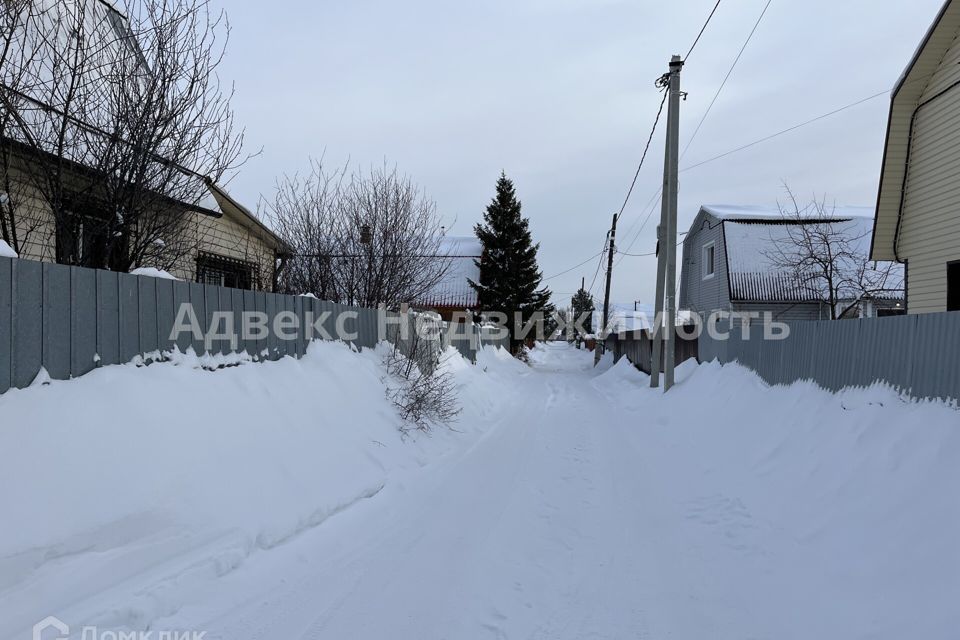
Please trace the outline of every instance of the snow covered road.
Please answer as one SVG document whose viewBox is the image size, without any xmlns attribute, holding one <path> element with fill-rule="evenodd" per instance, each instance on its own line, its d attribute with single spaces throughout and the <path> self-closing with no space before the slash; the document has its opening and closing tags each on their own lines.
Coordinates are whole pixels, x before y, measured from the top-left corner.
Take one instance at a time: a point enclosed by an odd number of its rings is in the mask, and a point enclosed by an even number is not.
<svg viewBox="0 0 960 640">
<path fill-rule="evenodd" d="M 235 424 L 247 446 L 229 447 L 219 475 L 196 480 L 222 487 L 197 504 L 234 514 L 220 519 L 182 507 L 148 510 L 168 536 L 119 539 L 81 547 L 88 527 L 54 545 L 11 554 L 23 542 L 0 539 L 0 607 L 0 638 L 18 639 L 27 622 L 52 614 L 105 628 L 204 630 L 208 639 L 441 638 L 950 638 L 960 626 L 960 511 L 955 492 L 960 483 L 960 421 L 955 410 L 942 405 L 907 403 L 883 388 L 829 394 L 804 384 L 772 389 L 738 366 L 684 365 L 676 389 L 666 396 L 647 388 L 647 378 L 626 364 L 594 370 L 590 355 L 561 345 L 536 348 L 530 368 L 495 353 L 484 353 L 479 367 L 456 364 L 465 410 L 454 431 L 402 442 L 371 394 L 362 409 L 351 407 L 347 435 L 294 431 L 272 449 Z M 341 373 L 348 359 L 361 369 L 350 385 L 376 385 L 376 365 L 346 350 L 324 345 L 317 358 L 196 374 L 198 380 L 240 387 L 252 403 L 237 410 L 251 415 L 263 401 L 289 404 L 286 394 L 301 398 L 300 380 Z M 36 395 L 73 388 L 63 383 L 0 399 L 0 415 L 14 415 Z M 79 571 L 97 577 L 96 586 L 67 593 L 60 582 Z M 131 373 L 167 382 L 184 377 L 159 366 Z M 349 393 L 344 387 L 316 394 L 314 411 Z M 28 509 L 0 488 L 0 505 Z M 181 468 L 170 486 L 192 493 Z M 2 440 L 0 445 L 30 447 L 24 437 Z M 139 568 L 117 572 L 117 555 Z M 299 525 L 277 528 L 286 510 Z M 301 470 L 315 458 L 319 476 Z M 184 426 L 189 434 L 203 425 L 201 418 Z M 252 445 L 256 454 L 254 465 L 242 458 Z M 261 384 L 282 377 L 264 396 Z"/>
<path fill-rule="evenodd" d="M 190 627 L 212 629 L 215 638 L 636 638 L 645 628 L 640 553 L 633 542 L 643 526 L 640 512 L 624 508 L 630 487 L 617 480 L 630 475 L 634 464 L 596 387 L 585 384 L 584 373 L 567 371 L 590 362 L 575 352 L 563 371 L 530 373 L 524 401 L 501 407 L 495 426 L 462 454 L 397 490 L 387 489 L 362 510 L 355 510 L 285 551 L 291 562 L 279 573 L 273 565 L 257 576 L 256 606 L 249 601 L 214 605 L 215 616 L 190 618 Z"/>
</svg>

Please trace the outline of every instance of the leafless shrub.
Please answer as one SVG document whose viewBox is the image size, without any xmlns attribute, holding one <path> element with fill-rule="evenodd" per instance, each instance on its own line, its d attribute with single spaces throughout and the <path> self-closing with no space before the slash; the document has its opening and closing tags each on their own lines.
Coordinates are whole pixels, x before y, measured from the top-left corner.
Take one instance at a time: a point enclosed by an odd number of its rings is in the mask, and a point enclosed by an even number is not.
<svg viewBox="0 0 960 640">
<path fill-rule="evenodd" d="M 449 425 L 460 413 L 456 382 L 451 372 L 443 366 L 438 366 L 439 344 L 433 337 L 423 335 L 421 331 L 413 331 L 405 340 L 394 340 L 392 348 L 384 356 L 384 366 L 394 382 L 388 386 L 387 396 L 397 409 L 404 422 L 400 429 L 404 434 L 413 431 L 428 432 L 435 425 Z"/>
</svg>

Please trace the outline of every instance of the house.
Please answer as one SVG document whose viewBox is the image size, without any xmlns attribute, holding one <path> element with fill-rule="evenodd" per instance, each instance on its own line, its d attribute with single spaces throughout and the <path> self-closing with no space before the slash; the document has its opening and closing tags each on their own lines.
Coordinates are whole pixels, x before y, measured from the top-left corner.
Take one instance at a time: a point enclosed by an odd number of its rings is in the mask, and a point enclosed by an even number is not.
<svg viewBox="0 0 960 640">
<path fill-rule="evenodd" d="M 449 265 L 440 281 L 421 297 L 413 302 L 414 307 L 436 311 L 445 321 L 450 321 L 455 313 L 479 311 L 477 292 L 470 285 L 469 281 L 480 282 L 480 269 L 478 265 L 483 251 L 481 242 L 475 237 L 444 236 L 440 244 L 440 254 L 443 260 L 449 260 Z"/>
<path fill-rule="evenodd" d="M 148 258 L 142 266 L 162 268 L 179 279 L 244 289 L 273 291 L 276 265 L 287 250 L 283 241 L 246 208 L 235 200 L 221 187 L 211 182 L 204 182 L 207 196 L 192 204 L 173 201 L 166 202 L 166 212 L 180 221 L 169 229 L 177 235 L 166 242 L 181 249 L 166 258 L 158 248 L 155 265 Z M 26 173 L 30 168 L 20 155 L 14 154 L 0 177 L 7 189 L 18 194 L 14 197 L 3 194 L 4 207 L 13 207 L 19 237 L 23 238 L 19 253 L 21 258 L 50 262 L 56 262 L 58 241 L 63 246 L 65 234 L 61 232 L 51 209 Z M 95 250 L 101 226 L 85 224 L 81 218 L 72 234 L 76 247 L 71 262 L 92 267 L 105 267 L 96 261 Z M 103 217 L 96 210 L 96 198 L 85 198 L 84 219 Z M 77 175 L 73 182 L 79 185 L 90 170 L 80 165 L 71 169 Z M 9 140 L 3 146 L 7 151 L 12 147 Z"/>
<path fill-rule="evenodd" d="M 947 0 L 893 90 L 887 128 L 871 253 L 874 260 L 894 260 L 906 266 L 906 307 L 909 314 L 960 310 L 960 3 Z"/>
<path fill-rule="evenodd" d="M 278 260 L 288 252 L 283 242 L 252 213 L 206 176 L 170 161 L 123 138 L 43 102 L 42 97 L 3 86 L 5 101 L 14 96 L 15 112 L 0 138 L 0 238 L 15 246 L 20 258 L 98 268 L 128 269 L 126 265 L 166 270 L 179 279 L 246 289 L 273 291 Z M 86 0 L 85 10 L 91 39 L 105 42 L 96 54 L 112 59 L 123 56 L 144 60 L 132 38 L 126 18 L 113 4 L 99 0 Z M 107 92 L 116 80 L 96 71 L 101 68 L 93 64 L 84 79 L 91 91 Z M 132 158 L 126 168 L 142 168 L 143 182 L 133 187 L 118 167 L 125 158 Z M 58 22 L 64 15 L 50 11 L 47 26 L 63 38 L 70 31 Z M 58 145 L 56 136 L 39 136 L 53 124 L 64 126 L 67 144 Z M 138 71 L 147 76 L 151 72 L 144 61 Z M 133 72 L 131 83 L 136 84 L 140 76 Z M 163 191 L 156 184 L 171 186 Z"/>
<path fill-rule="evenodd" d="M 775 207 L 704 205 L 698 213 L 684 239 L 679 307 L 705 316 L 715 311 L 752 312 L 770 312 L 778 321 L 828 319 L 832 317 L 828 296 L 822 284 L 814 278 L 805 279 L 785 267 L 782 257 L 789 249 L 802 225 L 829 225 L 829 230 L 863 256 L 862 264 L 869 268 L 866 262 L 872 225 L 872 208 L 850 207 L 834 209 L 827 215 L 810 212 L 788 217 Z M 839 305 L 849 315 L 871 316 L 897 314 L 902 307 L 902 294 L 897 266 L 891 266 L 890 290 L 874 291 L 868 296 L 836 288 Z"/>
</svg>

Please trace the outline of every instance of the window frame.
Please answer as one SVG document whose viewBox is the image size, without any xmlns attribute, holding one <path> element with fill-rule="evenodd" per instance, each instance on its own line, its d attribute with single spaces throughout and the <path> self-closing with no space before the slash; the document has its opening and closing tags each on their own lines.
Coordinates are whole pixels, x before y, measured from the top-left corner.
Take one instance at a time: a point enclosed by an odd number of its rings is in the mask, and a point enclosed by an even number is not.
<svg viewBox="0 0 960 640">
<path fill-rule="evenodd" d="M 960 311 L 960 259 L 946 262 L 946 286 L 945 307 L 946 311 Z M 953 306 L 951 306 L 951 269 L 956 277 L 953 284 L 954 288 L 953 297 Z"/>
<path fill-rule="evenodd" d="M 229 288 L 254 291 L 259 289 L 259 270 L 256 264 L 248 261 L 210 252 L 200 251 L 197 256 L 196 263 L 195 282 Z M 212 272 L 220 272 L 220 283 L 212 282 L 208 275 Z M 228 282 L 228 276 L 233 276 L 234 282 Z"/>
<path fill-rule="evenodd" d="M 717 267 L 716 260 L 716 241 L 711 241 L 701 246 L 701 280 L 710 280 L 716 276 Z M 706 258 L 707 257 L 708 249 L 710 250 L 710 259 L 709 264 Z M 709 273 L 707 270 L 708 264 L 710 268 Z"/>
</svg>

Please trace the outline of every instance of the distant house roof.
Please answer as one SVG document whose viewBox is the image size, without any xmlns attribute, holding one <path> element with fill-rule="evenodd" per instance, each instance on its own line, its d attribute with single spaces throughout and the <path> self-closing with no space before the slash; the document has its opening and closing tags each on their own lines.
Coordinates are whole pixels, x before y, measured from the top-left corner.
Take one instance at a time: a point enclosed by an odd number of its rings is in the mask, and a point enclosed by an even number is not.
<svg viewBox="0 0 960 640">
<path fill-rule="evenodd" d="M 442 280 L 428 292 L 414 303 L 420 306 L 435 308 L 454 308 L 461 309 L 476 308 L 478 301 L 476 291 L 470 286 L 468 279 L 478 283 L 480 276 L 480 270 L 477 264 L 482 255 L 482 243 L 473 236 L 461 237 L 447 236 L 441 241 L 440 250 L 442 256 L 449 256 L 450 265 Z"/>
<path fill-rule="evenodd" d="M 643 303 L 624 304 L 612 302 L 610 306 L 608 323 L 603 335 L 618 334 L 623 334 L 643 330 L 648 330 L 654 325 L 656 316 L 654 305 Z M 600 308 L 595 308 L 591 319 L 594 332 L 600 332 L 600 327 L 602 323 L 603 311 L 601 303 Z M 677 325 L 683 325 L 691 321 L 691 313 L 686 310 L 678 310 L 675 320 Z"/>
<path fill-rule="evenodd" d="M 826 219 L 818 212 L 810 210 L 801 211 L 799 216 L 793 213 L 785 214 L 777 206 L 763 205 L 703 205 L 702 210 L 721 220 L 787 222 L 795 222 L 799 219 L 820 220 Z M 873 207 L 857 206 L 838 206 L 829 208 L 830 213 L 826 218 L 840 220 L 855 218 L 862 218 L 873 219 L 874 211 Z"/>
<path fill-rule="evenodd" d="M 790 248 L 795 226 L 809 224 L 829 224 L 836 232 L 845 236 L 857 252 L 865 257 L 869 255 L 871 231 L 873 226 L 870 207 L 838 207 L 825 216 L 811 210 L 798 216 L 781 214 L 779 209 L 747 206 L 709 205 L 702 207 L 702 213 L 712 216 L 722 224 L 725 249 L 730 299 L 734 301 L 767 302 L 815 302 L 823 299 L 825 293 L 819 289 L 819 285 L 802 282 L 778 264 L 779 247 Z M 890 299 L 901 299 L 904 293 L 898 289 L 881 296 Z M 897 264 L 898 275 L 902 277 L 902 268 Z"/>
<path fill-rule="evenodd" d="M 929 95 L 931 80 L 960 31 L 960 3 L 947 0 L 941 9 L 892 91 L 878 194 L 871 250 L 871 258 L 878 260 L 898 260 L 897 238 L 902 210 L 902 198 L 904 182 L 910 155 L 910 144 L 915 116 L 922 106 L 943 95 L 943 91 Z"/>
</svg>

